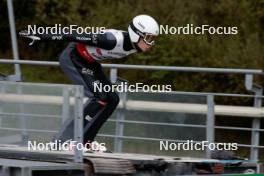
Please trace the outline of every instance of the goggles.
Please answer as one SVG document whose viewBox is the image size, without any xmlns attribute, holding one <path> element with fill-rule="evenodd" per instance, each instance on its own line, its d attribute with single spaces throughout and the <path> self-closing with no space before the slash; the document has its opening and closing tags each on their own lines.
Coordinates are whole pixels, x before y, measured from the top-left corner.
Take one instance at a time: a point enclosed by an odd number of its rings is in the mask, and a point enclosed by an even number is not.
<svg viewBox="0 0 264 176">
<path fill-rule="evenodd" d="M 133 22 L 131 22 L 130 25 L 131 29 L 142 38 L 145 43 L 149 45 L 154 45 L 155 41 L 154 43 L 154 39 L 156 38 L 156 36 L 152 34 L 144 33 L 140 31 L 134 26 Z"/>
<path fill-rule="evenodd" d="M 151 45 L 151 46 L 155 44 L 155 40 L 156 36 L 154 35 L 146 34 L 143 38 L 143 40 L 146 44 Z"/>
</svg>

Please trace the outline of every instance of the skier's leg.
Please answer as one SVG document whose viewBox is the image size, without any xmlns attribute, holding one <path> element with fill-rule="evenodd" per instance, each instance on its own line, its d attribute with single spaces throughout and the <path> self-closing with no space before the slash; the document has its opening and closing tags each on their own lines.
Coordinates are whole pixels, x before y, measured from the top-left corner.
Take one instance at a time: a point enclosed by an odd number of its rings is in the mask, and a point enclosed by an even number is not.
<svg viewBox="0 0 264 176">
<path fill-rule="evenodd" d="M 84 143 L 93 141 L 96 136 L 98 132 L 102 126 L 107 120 L 109 118 L 116 108 L 119 102 L 119 98 L 117 94 L 115 92 L 111 92 L 108 96 L 106 100 L 101 100 L 101 102 L 104 102 L 103 108 L 94 116 L 90 122 L 91 123 L 87 123 L 84 128 Z"/>
<path fill-rule="evenodd" d="M 89 97 L 89 101 L 84 105 L 84 117 L 86 117 L 84 120 L 84 142 L 92 141 L 103 124 L 113 112 L 118 104 L 119 100 L 118 95 L 114 92 L 95 92 L 93 85 L 96 82 L 101 82 L 103 86 L 106 85 L 111 85 L 110 81 L 106 77 L 103 72 L 100 64 L 96 62 L 89 64 L 83 59 L 79 57 L 78 53 L 74 49 L 74 45 L 69 45 L 67 49 L 63 52 L 60 58 L 60 64 L 63 70 L 69 78 L 77 84 L 84 86 L 85 91 L 85 95 Z M 65 141 L 73 138 L 74 119 L 69 119 L 63 126 L 58 135 L 57 140 Z M 92 123 L 89 126 L 89 120 Z M 85 70 L 83 73 L 83 69 Z"/>
<path fill-rule="evenodd" d="M 90 123 L 87 123 L 84 128 L 84 143 L 93 141 L 96 135 L 102 126 L 111 115 L 116 108 L 119 102 L 119 97 L 116 92 L 111 92 L 113 91 L 108 92 L 103 91 L 99 93 L 97 92 L 93 92 L 97 94 L 97 102 L 101 104 L 102 109 L 96 113 L 94 117 L 91 119 Z M 103 84 L 101 85 L 103 86 L 107 86 L 105 85 L 111 86 L 111 83 L 105 75 L 102 69 L 101 65 L 97 65 L 98 68 L 96 69 L 95 76 L 97 79 L 97 83 Z M 85 108 L 90 109 L 89 105 Z"/>
<path fill-rule="evenodd" d="M 78 67 L 76 67 L 76 63 L 75 62 L 83 61 L 83 59 L 82 58 L 78 58 L 78 54 L 74 53 L 75 45 L 74 43 L 70 43 L 68 47 L 63 51 L 59 58 L 61 68 L 65 73 L 75 84 L 84 86 L 84 92 L 87 97 L 89 97 L 89 100 L 85 103 L 84 108 L 89 104 L 90 104 L 89 109 L 85 108 L 84 109 L 84 114 L 88 115 L 87 116 L 87 117 L 84 121 L 84 126 L 88 123 L 90 119 L 86 120 L 89 117 L 93 117 L 94 115 L 100 108 L 96 102 L 90 85 L 95 79 L 92 75 L 82 75 L 82 68 L 83 68 L 87 67 L 87 63 L 85 62 L 78 63 Z M 73 135 L 74 124 L 74 120 L 73 118 L 69 118 L 64 123 L 58 134 L 56 138 L 57 140 L 61 140 L 63 142 L 73 138 L 74 134 Z"/>
</svg>

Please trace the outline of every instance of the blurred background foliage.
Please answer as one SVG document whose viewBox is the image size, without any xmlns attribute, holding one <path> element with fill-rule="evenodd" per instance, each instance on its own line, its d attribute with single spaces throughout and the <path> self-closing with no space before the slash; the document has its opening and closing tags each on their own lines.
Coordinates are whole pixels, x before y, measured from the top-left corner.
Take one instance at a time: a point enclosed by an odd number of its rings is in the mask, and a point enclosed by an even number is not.
<svg viewBox="0 0 264 176">
<path fill-rule="evenodd" d="M 161 25 L 178 26 L 186 26 L 187 23 L 197 25 L 208 24 L 212 26 L 237 26 L 239 31 L 237 35 L 160 35 L 157 40 L 156 45 L 151 52 L 131 55 L 126 59 L 111 62 L 117 63 L 136 64 L 177 66 L 208 67 L 249 68 L 263 69 L 264 65 L 264 57 L 263 53 L 264 47 L 264 0 L 188 0 L 184 1 L 178 0 L 168 0 L 164 1 L 160 0 L 120 0 L 116 1 L 106 0 L 59 0 L 14 0 L 14 5 L 17 31 L 25 29 L 28 24 L 35 24 L 43 26 L 52 26 L 56 23 L 64 25 L 76 24 L 80 26 L 104 26 L 107 28 L 112 28 L 126 30 L 129 22 L 135 16 L 139 14 L 148 14 L 154 17 Z M 120 75 L 132 83 L 138 81 L 148 84 L 158 83 L 161 84 L 171 84 L 175 90 L 198 91 L 227 92 L 246 93 L 243 82 L 243 77 L 236 75 L 229 76 L 220 74 L 201 74 L 179 73 L 163 71 L 133 71 L 121 70 Z M 20 58 L 27 59 L 48 60 L 57 61 L 59 54 L 67 44 L 66 42 L 40 42 L 29 48 L 27 41 L 18 38 Z M 59 69 L 55 68 L 23 66 L 23 72 L 26 81 L 69 83 L 68 79 L 64 77 Z M 6 4 L 6 1 L 0 1 L 0 8 L 1 13 L 0 20 L 0 38 L 3 41 L 0 48 L 0 58 L 11 58 L 12 56 Z M 0 67 L 2 72 L 13 72 L 6 65 Z M 263 85 L 264 80 L 258 77 L 256 81 Z"/>
</svg>

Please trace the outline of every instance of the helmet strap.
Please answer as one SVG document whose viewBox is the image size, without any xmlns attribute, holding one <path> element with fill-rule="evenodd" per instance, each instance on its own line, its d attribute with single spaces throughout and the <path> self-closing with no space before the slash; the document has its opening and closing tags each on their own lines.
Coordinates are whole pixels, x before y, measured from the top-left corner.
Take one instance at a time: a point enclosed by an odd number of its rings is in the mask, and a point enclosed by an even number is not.
<svg viewBox="0 0 264 176">
<path fill-rule="evenodd" d="M 143 33 L 136 28 L 133 23 L 132 21 L 130 24 L 129 24 L 132 30 L 141 37 L 144 37 L 144 33 Z"/>
</svg>

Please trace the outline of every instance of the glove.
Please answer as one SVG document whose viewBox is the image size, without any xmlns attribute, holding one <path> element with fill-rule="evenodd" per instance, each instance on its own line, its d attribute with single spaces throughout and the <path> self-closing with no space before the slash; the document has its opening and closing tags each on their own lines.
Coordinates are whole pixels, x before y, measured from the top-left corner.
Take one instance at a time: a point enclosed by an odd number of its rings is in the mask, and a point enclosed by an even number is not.
<svg viewBox="0 0 264 176">
<path fill-rule="evenodd" d="M 31 39 L 33 40 L 29 43 L 29 45 L 33 45 L 33 43 L 37 40 L 41 40 L 41 38 L 35 35 L 31 34 L 28 34 L 30 33 L 26 30 L 21 31 L 19 32 L 19 36 Z"/>
</svg>

